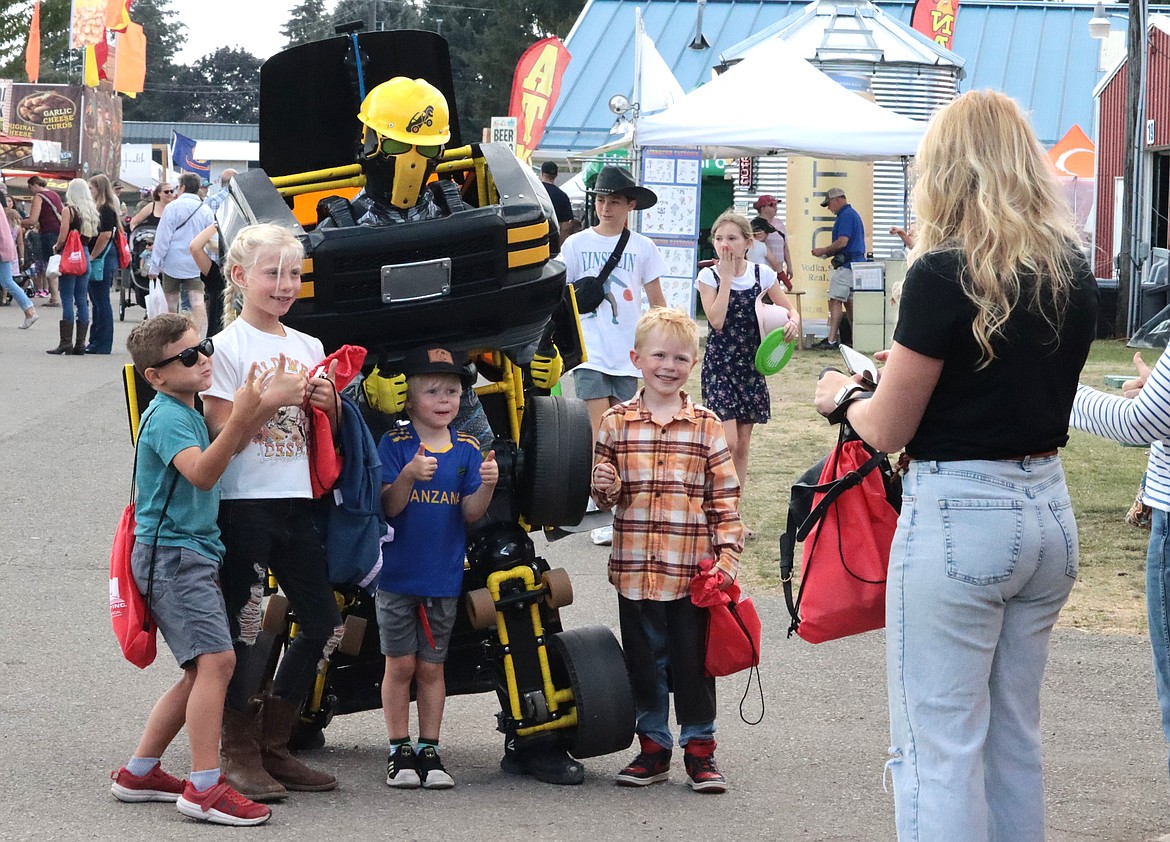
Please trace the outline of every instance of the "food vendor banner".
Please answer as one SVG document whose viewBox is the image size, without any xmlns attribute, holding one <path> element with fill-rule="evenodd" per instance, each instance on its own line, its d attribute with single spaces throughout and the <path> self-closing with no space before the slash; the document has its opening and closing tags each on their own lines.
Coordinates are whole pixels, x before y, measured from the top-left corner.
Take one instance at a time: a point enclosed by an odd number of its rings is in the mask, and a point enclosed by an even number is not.
<svg viewBox="0 0 1170 842">
<path fill-rule="evenodd" d="M 121 126 L 121 102 L 115 93 L 85 88 L 79 85 L 40 85 L 0 80 L 0 133 L 27 141 L 49 141 L 60 145 L 60 159 L 55 161 L 37 161 L 35 169 L 52 174 L 89 176 L 100 172 L 116 179 L 120 166 Z"/>
<path fill-rule="evenodd" d="M 953 49 L 953 43 L 959 0 L 916 0 L 912 17 L 912 27 L 946 49 Z"/>
</svg>

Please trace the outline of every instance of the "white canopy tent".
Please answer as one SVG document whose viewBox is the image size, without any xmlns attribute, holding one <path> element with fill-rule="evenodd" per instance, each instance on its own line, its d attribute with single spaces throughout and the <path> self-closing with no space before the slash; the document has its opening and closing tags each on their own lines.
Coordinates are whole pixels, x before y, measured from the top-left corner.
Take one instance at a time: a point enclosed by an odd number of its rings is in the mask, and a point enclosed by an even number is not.
<svg viewBox="0 0 1170 842">
<path fill-rule="evenodd" d="M 777 154 L 794 154 L 825 158 L 864 160 L 896 159 L 915 155 L 927 124 L 904 117 L 852 93 L 793 52 L 777 37 L 753 50 L 746 58 L 665 110 L 636 120 L 636 143 L 640 146 L 701 146 L 704 156 L 728 158 Z M 760 93 L 759 79 L 783 80 L 779 94 Z"/>
</svg>

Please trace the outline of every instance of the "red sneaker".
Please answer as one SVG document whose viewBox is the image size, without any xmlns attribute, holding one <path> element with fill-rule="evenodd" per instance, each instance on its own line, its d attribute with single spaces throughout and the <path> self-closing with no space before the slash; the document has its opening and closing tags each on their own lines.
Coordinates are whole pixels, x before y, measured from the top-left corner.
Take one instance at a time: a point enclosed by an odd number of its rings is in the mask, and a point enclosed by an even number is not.
<svg viewBox="0 0 1170 842">
<path fill-rule="evenodd" d="M 145 776 L 135 776 L 124 767 L 110 774 L 113 781 L 111 792 L 118 800 L 131 803 L 146 802 L 176 802 L 184 790 L 184 782 L 163 771 L 160 764 L 156 764 Z"/>
<path fill-rule="evenodd" d="M 218 824 L 236 826 L 249 826 L 262 824 L 271 817 L 271 810 L 267 807 L 247 799 L 228 784 L 225 777 L 221 775 L 218 783 L 204 792 L 197 791 L 188 780 L 185 785 L 181 796 L 177 801 L 177 809 L 182 815 L 198 820 Z"/>
<path fill-rule="evenodd" d="M 689 785 L 693 791 L 704 793 L 717 794 L 725 792 L 727 787 L 726 780 L 719 769 L 714 756 L 716 745 L 715 739 L 691 739 L 684 748 L 684 763 L 689 780 Z"/>
<path fill-rule="evenodd" d="M 672 753 L 671 749 L 660 745 L 646 736 L 639 736 L 640 752 L 635 759 L 615 776 L 615 782 L 622 786 L 646 786 L 668 780 Z"/>
</svg>

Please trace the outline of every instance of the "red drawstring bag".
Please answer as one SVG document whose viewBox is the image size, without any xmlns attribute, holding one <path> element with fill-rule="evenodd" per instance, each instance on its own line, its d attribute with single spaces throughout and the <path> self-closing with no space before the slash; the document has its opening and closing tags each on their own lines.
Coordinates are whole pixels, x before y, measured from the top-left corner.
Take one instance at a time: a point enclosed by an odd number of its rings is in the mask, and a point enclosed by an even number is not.
<svg viewBox="0 0 1170 842">
<path fill-rule="evenodd" d="M 153 662 L 157 654 L 156 627 L 150 615 L 146 599 L 139 590 L 132 573 L 131 558 L 135 540 L 136 517 L 135 512 L 136 504 L 132 501 L 125 507 L 117 528 L 110 557 L 109 602 L 113 630 L 126 659 L 139 668 L 144 668 Z"/>
<path fill-rule="evenodd" d="M 759 665 L 762 625 L 751 597 L 742 596 L 738 583 L 733 582 L 725 591 L 718 588 L 722 572 L 715 570 L 712 559 L 702 559 L 699 563 L 700 572 L 690 582 L 691 601 L 696 607 L 707 608 L 709 612 L 705 666 L 706 672 L 713 677 L 727 676 Z"/>
<path fill-rule="evenodd" d="M 70 276 L 82 276 L 87 274 L 89 270 L 89 263 L 88 252 L 81 239 L 80 233 L 76 230 L 71 230 L 68 234 L 61 253 L 60 274 Z"/>
<path fill-rule="evenodd" d="M 128 268 L 132 261 L 132 254 L 126 237 L 122 230 L 120 224 L 115 230 L 115 246 L 119 259 L 119 268 L 124 269 Z"/>
<path fill-rule="evenodd" d="M 311 491 L 315 499 L 321 497 L 333 489 L 341 473 L 342 457 L 335 445 L 327 414 L 316 407 L 311 407 L 309 447 Z M 367 354 L 366 348 L 353 345 L 345 345 L 328 356 L 313 370 L 312 377 L 326 376 L 334 359 L 338 363 L 334 376 L 335 398 L 338 391 L 347 386 L 361 369 Z"/>
<path fill-rule="evenodd" d="M 890 552 L 901 501 L 900 485 L 885 454 L 872 449 L 859 439 L 847 438 L 844 430 L 836 448 L 792 487 L 787 529 L 780 541 L 781 577 L 792 622 L 789 631 L 814 644 L 884 627 L 886 579 Z M 795 542 L 803 541 L 802 577 L 797 598 L 792 600 L 792 572 Z M 819 477 L 815 485 L 808 482 L 819 467 Z"/>
</svg>

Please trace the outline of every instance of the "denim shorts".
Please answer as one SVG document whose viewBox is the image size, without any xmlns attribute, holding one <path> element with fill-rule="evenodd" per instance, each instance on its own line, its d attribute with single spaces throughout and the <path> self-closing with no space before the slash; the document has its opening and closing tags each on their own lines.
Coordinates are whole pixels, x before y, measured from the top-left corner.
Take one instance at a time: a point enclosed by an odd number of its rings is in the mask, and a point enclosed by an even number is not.
<svg viewBox="0 0 1170 842">
<path fill-rule="evenodd" d="M 614 398 L 621 402 L 630 400 L 637 393 L 637 377 L 613 375 L 589 369 L 575 368 L 572 373 L 576 397 L 582 400 L 589 400 Z"/>
<path fill-rule="evenodd" d="M 458 597 L 422 597 L 400 594 L 379 589 L 376 595 L 376 609 L 382 653 L 388 657 L 417 656 L 419 660 L 431 663 L 443 663 L 446 659 L 456 616 Z M 430 630 L 431 641 L 421 621 L 419 606 L 423 607 Z"/>
<path fill-rule="evenodd" d="M 219 584 L 219 563 L 187 548 L 160 546 L 157 550 L 150 610 L 157 625 L 180 667 L 187 668 L 198 656 L 233 650 L 223 597 Z M 131 558 L 134 577 L 141 592 L 146 594 L 153 546 L 136 541 Z"/>
</svg>

